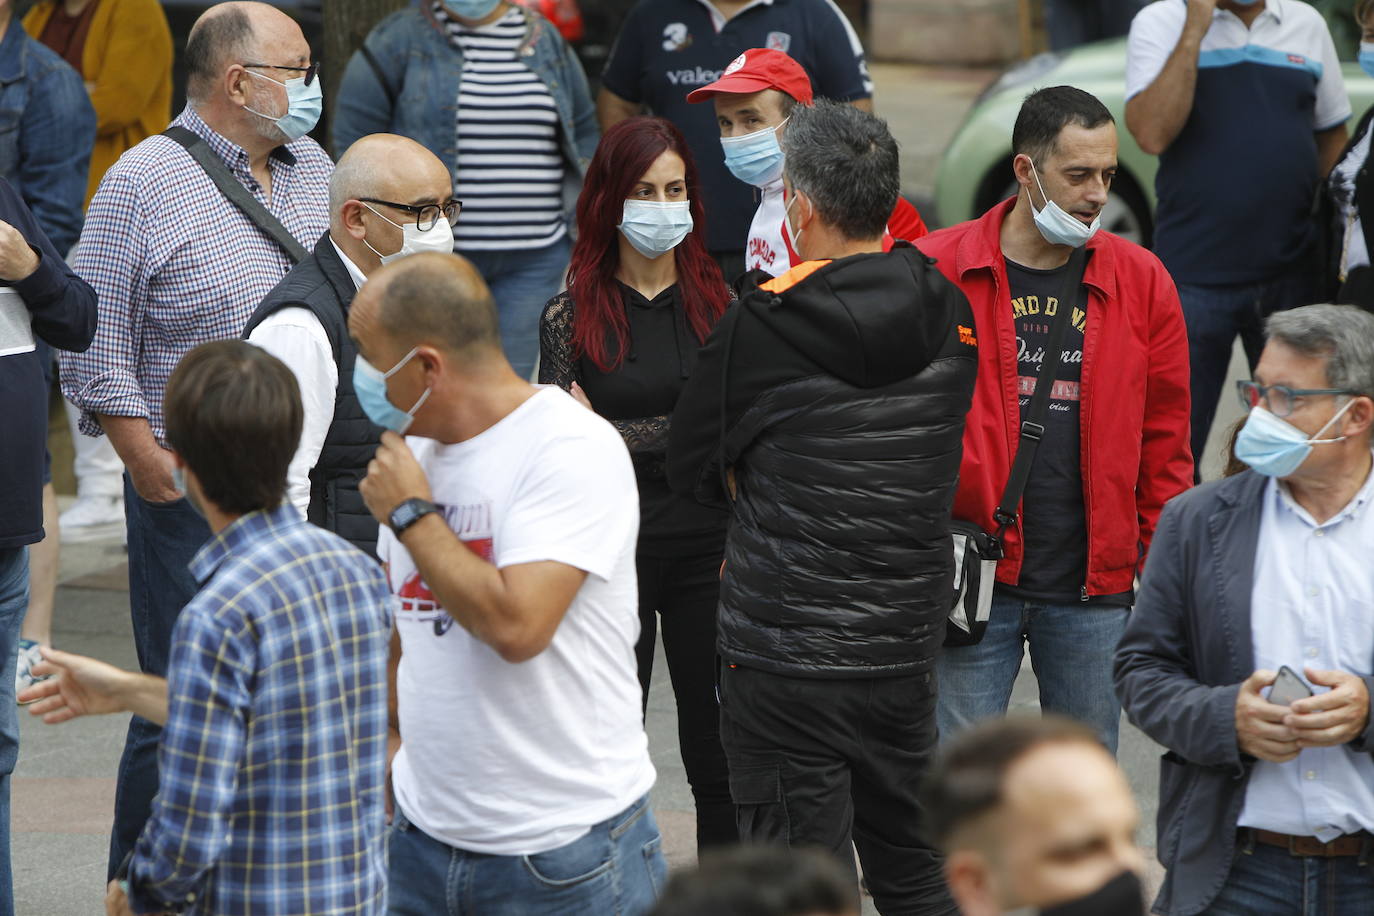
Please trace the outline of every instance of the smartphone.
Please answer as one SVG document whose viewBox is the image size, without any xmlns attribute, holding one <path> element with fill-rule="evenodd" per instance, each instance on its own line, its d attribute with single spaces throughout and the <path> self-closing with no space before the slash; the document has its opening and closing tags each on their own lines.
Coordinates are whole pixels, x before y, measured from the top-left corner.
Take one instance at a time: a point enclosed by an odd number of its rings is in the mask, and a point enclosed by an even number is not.
<svg viewBox="0 0 1374 916">
<path fill-rule="evenodd" d="M 1306 682 L 1289 667 L 1285 665 L 1280 667 L 1277 677 L 1270 690 L 1268 702 L 1280 705 L 1291 705 L 1293 702 L 1313 695 L 1313 690 Z"/>
</svg>

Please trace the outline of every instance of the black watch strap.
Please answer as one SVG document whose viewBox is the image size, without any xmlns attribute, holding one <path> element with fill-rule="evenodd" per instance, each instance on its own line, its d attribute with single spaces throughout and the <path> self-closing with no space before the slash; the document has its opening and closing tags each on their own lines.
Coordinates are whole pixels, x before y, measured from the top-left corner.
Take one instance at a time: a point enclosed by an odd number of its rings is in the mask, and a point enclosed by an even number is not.
<svg viewBox="0 0 1374 916">
<path fill-rule="evenodd" d="M 398 536 L 426 515 L 438 512 L 438 507 L 433 503 L 427 500 L 419 498 L 410 498 L 399 504 L 390 514 L 388 519 L 389 525 L 394 533 Z"/>
</svg>

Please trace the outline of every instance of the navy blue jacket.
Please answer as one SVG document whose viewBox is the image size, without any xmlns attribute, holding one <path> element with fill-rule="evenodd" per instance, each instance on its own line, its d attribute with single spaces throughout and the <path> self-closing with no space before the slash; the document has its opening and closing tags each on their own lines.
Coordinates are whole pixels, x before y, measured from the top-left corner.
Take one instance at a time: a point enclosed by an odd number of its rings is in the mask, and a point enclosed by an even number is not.
<svg viewBox="0 0 1374 916">
<path fill-rule="evenodd" d="M 39 350 L 0 357 L 0 550 L 39 542 L 44 536 L 41 505 L 42 474 L 48 423 L 48 394 Z M 27 278 L 11 285 L 0 279 L 0 286 L 11 286 L 23 300 L 31 314 L 35 337 L 58 349 L 79 352 L 90 346 L 97 325 L 96 293 L 67 266 L 15 189 L 0 177 L 0 219 L 18 229 L 40 257 L 39 267 Z"/>
<path fill-rule="evenodd" d="M 1219 892 L 1231 868 L 1238 820 L 1254 759 L 1238 750 L 1234 711 L 1240 683 L 1255 671 L 1251 622 L 1251 597 L 1266 478 L 1248 470 L 1236 476 L 1201 485 L 1176 497 L 1163 508 L 1138 598 L 1115 659 L 1116 691 L 1132 722 L 1168 750 L 1161 760 L 1157 837 L 1158 858 L 1168 871 L 1153 911 L 1170 916 L 1191 916 L 1204 910 Z M 1374 748 L 1373 723 L 1350 747 L 1362 752 Z M 1374 679 L 1364 678 L 1374 696 Z"/>
</svg>

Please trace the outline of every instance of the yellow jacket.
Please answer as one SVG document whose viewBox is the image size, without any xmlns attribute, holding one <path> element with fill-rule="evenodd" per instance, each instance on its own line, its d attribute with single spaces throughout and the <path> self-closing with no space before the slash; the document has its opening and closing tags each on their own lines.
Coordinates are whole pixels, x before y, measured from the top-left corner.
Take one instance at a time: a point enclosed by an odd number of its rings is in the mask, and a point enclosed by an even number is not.
<svg viewBox="0 0 1374 916">
<path fill-rule="evenodd" d="M 107 169 L 129 148 L 166 128 L 170 120 L 173 51 L 169 26 L 158 0 L 99 0 L 82 54 L 83 74 L 97 118 L 97 134 L 91 157 L 86 202 L 87 206 Z M 23 19 L 24 29 L 37 40 L 60 0 L 40 0 Z"/>
</svg>

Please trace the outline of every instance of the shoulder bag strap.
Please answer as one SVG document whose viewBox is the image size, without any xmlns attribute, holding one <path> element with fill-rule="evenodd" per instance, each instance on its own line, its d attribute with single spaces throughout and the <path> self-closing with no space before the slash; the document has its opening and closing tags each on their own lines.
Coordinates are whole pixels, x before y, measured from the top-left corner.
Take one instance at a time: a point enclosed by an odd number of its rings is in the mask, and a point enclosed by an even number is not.
<svg viewBox="0 0 1374 916">
<path fill-rule="evenodd" d="M 266 235 L 279 245 L 294 265 L 307 257 L 307 251 L 291 234 L 232 174 L 223 162 L 197 134 L 183 127 L 171 126 L 162 133 L 179 143 L 201 167 L 226 199 L 237 207 Z"/>
<path fill-rule="evenodd" d="M 1007 529 L 1017 523 L 1019 503 L 1027 483 L 1037 447 L 1045 432 L 1044 421 L 1047 413 L 1051 390 L 1059 370 L 1064 341 L 1085 271 L 1087 252 L 1085 246 L 1073 251 L 1067 264 L 1065 287 L 1058 300 L 1058 310 L 1052 324 L 1044 358 L 1026 415 L 1021 425 L 1019 443 L 1009 476 L 999 504 L 994 513 L 998 528 L 994 537 L 999 544 Z"/>
</svg>

